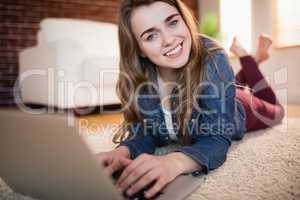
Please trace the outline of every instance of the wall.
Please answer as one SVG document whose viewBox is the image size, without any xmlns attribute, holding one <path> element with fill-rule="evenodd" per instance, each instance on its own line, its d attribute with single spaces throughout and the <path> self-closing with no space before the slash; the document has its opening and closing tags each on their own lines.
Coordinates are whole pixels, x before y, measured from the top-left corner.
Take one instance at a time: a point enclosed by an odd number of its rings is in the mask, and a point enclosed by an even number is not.
<svg viewBox="0 0 300 200">
<path fill-rule="evenodd" d="M 219 2 L 218 0 L 198 0 L 198 13 L 200 21 L 201 19 L 206 13 L 210 13 L 211 12 L 216 14 L 218 18 L 220 17 L 219 8 L 220 7 Z"/>
<path fill-rule="evenodd" d="M 18 55 L 19 51 L 27 47 L 36 45 L 36 34 L 39 28 L 39 22 L 43 19 L 48 17 L 69 18 L 77 18 L 116 23 L 118 18 L 119 0 L 12 0 L 1 0 L 0 3 L 0 106 L 14 106 L 14 101 L 12 89 L 14 85 L 15 81 L 18 76 Z M 197 0 L 185 0 L 188 6 L 190 6 L 195 14 L 197 14 Z"/>
<path fill-rule="evenodd" d="M 279 84 L 273 83 L 274 88 L 287 87 L 288 97 L 287 101 L 290 103 L 300 103 L 300 48 L 299 46 L 297 47 L 281 49 L 277 49 L 273 48 L 270 53 L 270 59 L 265 63 L 261 67 L 262 71 L 272 79 L 276 73 L 282 73 L 282 76 L 284 76 L 284 70 L 287 69 L 287 82 L 281 86 Z M 257 38 L 261 32 L 269 34 L 267 35 L 272 35 L 272 27 L 273 17 L 272 4 L 273 0 L 253 0 L 253 46 L 256 46 Z M 300 13 L 300 7 L 299 10 Z"/>
<path fill-rule="evenodd" d="M 260 65 L 260 68 L 263 74 L 268 78 L 269 82 L 275 91 L 280 97 L 280 101 L 284 103 L 289 103 L 291 104 L 300 103 L 300 57 L 300 47 L 296 47 L 292 48 L 288 48 L 282 49 L 271 48 L 270 53 L 270 59 Z M 252 0 L 252 46 L 254 47 L 253 52 L 255 51 L 257 45 L 257 41 L 258 37 L 261 33 L 265 33 L 272 36 L 272 25 L 273 21 L 272 4 L 273 0 Z M 205 13 L 210 12 L 219 12 L 219 0 L 198 0 L 199 9 L 198 7 L 200 19 Z M 240 69 L 240 65 L 238 60 L 235 58 L 231 59 L 233 67 L 236 72 Z M 237 18 L 238 21 L 238 15 Z"/>
</svg>

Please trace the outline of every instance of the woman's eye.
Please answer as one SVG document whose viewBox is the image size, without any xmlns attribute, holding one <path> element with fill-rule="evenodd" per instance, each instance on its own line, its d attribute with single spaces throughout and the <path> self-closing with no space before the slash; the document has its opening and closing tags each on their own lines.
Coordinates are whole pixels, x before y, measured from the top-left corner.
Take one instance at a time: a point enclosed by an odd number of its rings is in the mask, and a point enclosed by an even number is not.
<svg viewBox="0 0 300 200">
<path fill-rule="evenodd" d="M 178 21 L 179 20 L 174 20 L 170 22 L 170 25 L 173 26 L 177 25 Z"/>
<path fill-rule="evenodd" d="M 151 40 L 155 39 L 155 35 L 157 34 L 151 34 L 147 36 L 146 39 L 148 41 L 153 41 Z"/>
<path fill-rule="evenodd" d="M 146 39 L 147 41 L 151 41 L 153 39 L 153 35 L 149 35 Z"/>
</svg>

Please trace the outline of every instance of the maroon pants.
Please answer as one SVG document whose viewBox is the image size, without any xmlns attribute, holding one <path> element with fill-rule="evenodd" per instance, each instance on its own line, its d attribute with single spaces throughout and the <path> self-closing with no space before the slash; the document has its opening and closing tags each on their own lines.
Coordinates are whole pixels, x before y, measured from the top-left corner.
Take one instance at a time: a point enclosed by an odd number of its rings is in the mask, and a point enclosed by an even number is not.
<svg viewBox="0 0 300 200">
<path fill-rule="evenodd" d="M 284 116 L 284 110 L 282 106 L 278 103 L 276 96 L 274 92 L 267 82 L 259 69 L 257 64 L 253 57 L 250 56 L 240 57 L 240 61 L 242 68 L 236 76 L 236 83 L 240 85 L 248 85 L 251 90 L 251 94 L 238 86 L 236 92 L 236 97 L 243 105 L 245 109 L 246 113 L 246 125 L 247 131 L 251 131 L 265 128 L 270 127 L 277 124 L 281 122 Z"/>
</svg>

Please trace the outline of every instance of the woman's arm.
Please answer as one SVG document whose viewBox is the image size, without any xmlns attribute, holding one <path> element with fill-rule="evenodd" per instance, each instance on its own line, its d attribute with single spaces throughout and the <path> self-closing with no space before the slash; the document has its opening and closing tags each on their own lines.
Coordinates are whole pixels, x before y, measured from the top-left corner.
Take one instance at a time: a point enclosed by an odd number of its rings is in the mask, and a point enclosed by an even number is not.
<svg viewBox="0 0 300 200">
<path fill-rule="evenodd" d="M 235 129 L 234 117 L 235 113 L 235 94 L 234 75 L 226 54 L 223 50 L 218 50 L 213 54 L 211 59 L 208 60 L 206 67 L 206 80 L 202 92 L 199 97 L 198 101 L 200 109 L 198 117 L 196 119 L 196 123 L 199 131 L 195 143 L 189 146 L 184 146 L 176 151 L 181 152 L 188 156 L 201 165 L 205 173 L 222 165 L 226 159 L 227 152 L 231 142 L 231 137 L 234 133 Z"/>
<path fill-rule="evenodd" d="M 212 170 L 217 168 L 223 164 L 226 159 L 226 155 L 229 147 L 230 147 L 230 141 L 225 138 L 221 136 L 216 136 L 210 135 L 206 136 L 198 136 L 197 140 L 193 145 L 189 146 L 185 146 L 177 150 L 177 152 L 180 152 L 189 157 L 195 161 L 200 168 L 201 165 L 200 169 L 193 168 L 195 169 L 188 172 L 194 172 L 193 175 L 198 175 L 198 171 L 199 172 L 203 170 L 204 173 L 208 173 L 209 170 Z"/>
<path fill-rule="evenodd" d="M 143 133 L 143 130 L 140 123 L 134 123 L 132 127 L 129 130 L 131 134 L 130 134 L 129 138 L 128 138 L 120 144 L 117 148 L 119 148 L 123 146 L 125 146 L 128 148 L 130 156 L 128 156 L 132 159 L 134 159 L 136 158 L 140 155 L 144 153 L 153 154 L 155 150 L 155 140 L 153 135 L 151 134 L 153 133 Z"/>
<path fill-rule="evenodd" d="M 183 153 L 179 152 L 175 152 L 165 155 L 166 158 L 170 160 L 170 162 L 174 163 L 173 167 L 177 168 L 178 174 L 178 175 L 182 174 L 189 173 L 196 171 L 202 171 L 202 165 L 200 165 L 195 161 L 188 156 Z"/>
</svg>

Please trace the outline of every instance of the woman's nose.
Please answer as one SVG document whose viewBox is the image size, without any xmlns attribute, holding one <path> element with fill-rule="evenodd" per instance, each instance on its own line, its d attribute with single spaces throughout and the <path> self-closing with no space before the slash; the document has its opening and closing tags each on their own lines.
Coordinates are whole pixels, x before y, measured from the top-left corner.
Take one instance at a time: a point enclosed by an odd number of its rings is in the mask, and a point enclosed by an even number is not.
<svg viewBox="0 0 300 200">
<path fill-rule="evenodd" d="M 175 40 L 175 38 L 176 37 L 172 36 L 172 34 L 167 31 L 164 31 L 162 34 L 163 41 L 163 45 L 165 46 L 169 46 L 173 44 Z"/>
</svg>

